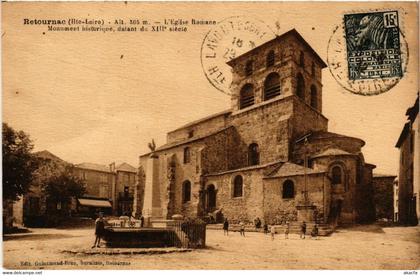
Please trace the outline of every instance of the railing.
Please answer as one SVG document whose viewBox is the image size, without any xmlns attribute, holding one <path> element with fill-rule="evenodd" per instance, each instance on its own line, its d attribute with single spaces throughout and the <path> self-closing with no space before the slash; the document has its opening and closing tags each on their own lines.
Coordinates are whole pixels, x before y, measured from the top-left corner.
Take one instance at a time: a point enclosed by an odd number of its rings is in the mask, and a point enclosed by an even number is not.
<svg viewBox="0 0 420 275">
<path fill-rule="evenodd" d="M 206 225 L 204 222 L 190 221 L 176 221 L 170 226 L 174 232 L 171 237 L 173 242 L 175 246 L 179 247 L 188 248 L 204 248 L 206 240 Z"/>
</svg>

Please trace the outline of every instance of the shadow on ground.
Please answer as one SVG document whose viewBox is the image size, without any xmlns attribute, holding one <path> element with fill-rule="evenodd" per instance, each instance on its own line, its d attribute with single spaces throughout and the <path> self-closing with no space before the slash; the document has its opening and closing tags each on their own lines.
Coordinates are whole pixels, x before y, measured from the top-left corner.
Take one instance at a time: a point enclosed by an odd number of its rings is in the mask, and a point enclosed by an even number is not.
<svg viewBox="0 0 420 275">
<path fill-rule="evenodd" d="M 336 228 L 335 233 L 339 233 L 341 231 L 362 232 L 377 233 L 381 233 L 381 234 L 385 233 L 385 232 L 381 226 L 377 224 L 372 224 L 368 225 L 360 225 L 344 226 L 340 226 Z"/>
<path fill-rule="evenodd" d="M 77 237 L 81 237 L 79 236 L 72 235 L 66 234 L 25 234 L 23 235 L 4 235 L 3 237 L 3 241 L 18 240 L 40 240 L 55 239 L 72 238 Z"/>
</svg>

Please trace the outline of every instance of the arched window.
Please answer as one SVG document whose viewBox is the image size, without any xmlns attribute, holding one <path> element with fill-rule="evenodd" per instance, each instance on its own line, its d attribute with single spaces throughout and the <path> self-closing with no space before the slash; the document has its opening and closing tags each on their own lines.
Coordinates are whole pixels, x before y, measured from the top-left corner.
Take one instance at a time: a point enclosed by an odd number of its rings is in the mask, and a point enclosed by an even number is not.
<svg viewBox="0 0 420 275">
<path fill-rule="evenodd" d="M 342 170 L 340 166 L 334 166 L 331 171 L 332 179 L 332 184 L 334 185 L 343 183 Z"/>
<path fill-rule="evenodd" d="M 191 199 L 191 185 L 190 181 L 186 180 L 185 182 L 184 180 L 183 186 L 183 190 L 182 188 L 183 192 L 182 192 L 183 194 L 183 201 L 184 203 L 190 201 Z"/>
<path fill-rule="evenodd" d="M 318 99 L 317 90 L 315 86 L 313 84 L 311 87 L 311 100 L 310 105 L 315 109 L 317 109 L 318 105 Z"/>
<path fill-rule="evenodd" d="M 254 89 L 252 84 L 245 84 L 241 90 L 240 93 L 240 109 L 241 109 L 245 108 L 254 104 Z"/>
<path fill-rule="evenodd" d="M 280 78 L 278 74 L 273 72 L 274 73 L 270 73 L 265 80 L 264 85 L 264 100 L 268 100 L 277 96 L 280 95 Z"/>
<path fill-rule="evenodd" d="M 304 52 L 302 51 L 300 53 L 299 60 L 299 64 L 302 68 L 304 65 Z"/>
<path fill-rule="evenodd" d="M 210 211 L 214 210 L 214 209 L 216 206 L 216 190 L 214 185 L 212 184 L 211 184 L 207 186 L 207 210 Z"/>
<path fill-rule="evenodd" d="M 275 62 L 275 55 L 274 50 L 271 50 L 267 55 L 266 62 L 266 66 L 267 68 L 273 66 Z"/>
<path fill-rule="evenodd" d="M 289 180 L 287 180 L 283 183 L 282 196 L 284 198 L 294 198 L 294 185 L 293 181 Z"/>
<path fill-rule="evenodd" d="M 189 147 L 185 147 L 184 150 L 184 164 L 189 163 L 191 158 L 190 155 L 190 149 Z"/>
<path fill-rule="evenodd" d="M 301 73 L 299 73 L 297 77 L 297 82 L 296 95 L 303 100 L 305 99 L 305 84 L 304 79 Z"/>
<path fill-rule="evenodd" d="M 249 145 L 248 150 L 248 162 L 250 166 L 254 165 L 258 165 L 259 163 L 259 148 L 258 144 L 254 143 L 253 143 Z"/>
<path fill-rule="evenodd" d="M 245 72 L 246 76 L 252 75 L 253 71 L 253 61 L 251 60 L 247 62 L 245 68 Z"/>
<path fill-rule="evenodd" d="M 243 180 L 242 176 L 238 175 L 234 178 L 233 187 L 233 197 L 242 197 L 243 195 Z"/>
</svg>

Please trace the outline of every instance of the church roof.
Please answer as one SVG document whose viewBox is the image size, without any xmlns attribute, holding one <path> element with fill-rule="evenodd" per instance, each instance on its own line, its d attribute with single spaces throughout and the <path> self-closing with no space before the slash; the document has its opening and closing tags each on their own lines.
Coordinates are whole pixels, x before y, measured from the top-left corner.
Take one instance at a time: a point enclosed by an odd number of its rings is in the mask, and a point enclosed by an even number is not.
<svg viewBox="0 0 420 275">
<path fill-rule="evenodd" d="M 324 68 L 328 66 L 327 65 L 322 59 L 306 41 L 295 28 L 280 35 L 277 35 L 274 39 L 270 40 L 259 46 L 254 48 L 251 50 L 227 62 L 228 65 L 233 66 L 234 63 L 238 60 L 250 55 L 255 52 L 264 47 L 276 41 L 284 39 L 286 37 L 291 35 L 296 37 L 303 45 L 307 47 L 310 51 L 321 64 L 323 69 Z"/>
<path fill-rule="evenodd" d="M 195 120 L 180 127 L 176 128 L 176 129 L 169 132 L 167 133 L 170 133 L 186 128 L 193 126 L 197 124 L 202 123 L 211 119 L 221 116 L 227 115 L 231 113 L 233 111 L 230 109 L 219 112 L 202 118 Z"/>
<path fill-rule="evenodd" d="M 78 168 L 92 170 L 98 171 L 111 173 L 111 172 L 108 166 L 105 165 L 92 163 L 84 162 L 85 163 L 76 164 L 75 167 Z"/>
<path fill-rule="evenodd" d="M 326 156 L 334 156 L 351 155 L 355 155 L 346 151 L 336 148 L 331 148 L 327 149 L 318 154 L 317 154 L 310 158 L 314 158 Z"/>
<path fill-rule="evenodd" d="M 354 137 L 344 135 L 326 131 L 315 131 L 317 132 L 313 132 L 308 136 L 308 140 L 311 141 L 311 140 L 324 139 L 343 138 L 347 138 L 357 140 L 361 142 L 363 147 L 365 144 L 365 143 L 362 139 Z"/>
<path fill-rule="evenodd" d="M 243 167 L 235 169 L 228 170 L 220 172 L 206 174 L 205 176 L 217 176 L 221 175 L 234 173 L 252 170 L 256 170 L 266 168 L 271 166 L 275 166 L 280 164 L 284 162 L 278 161 L 274 161 L 276 162 L 273 162 L 262 164 L 250 166 Z"/>
<path fill-rule="evenodd" d="M 137 171 L 137 169 L 131 165 L 127 163 L 123 162 L 123 163 L 116 165 L 116 169 L 114 170 L 120 171 L 131 172 L 136 173 Z"/>
<path fill-rule="evenodd" d="M 306 167 L 296 164 L 289 162 L 284 162 L 275 169 L 267 174 L 264 178 L 266 179 L 271 178 L 275 178 L 291 176 L 295 176 L 307 174 L 316 174 L 325 173 L 325 171 L 323 171 Z"/>
<path fill-rule="evenodd" d="M 205 135 L 197 136 L 187 139 L 175 142 L 165 144 L 157 148 L 156 148 L 155 152 L 163 151 L 164 150 L 179 146 L 191 143 L 192 142 L 197 141 L 210 136 L 217 134 L 235 126 L 227 126 L 212 132 L 209 132 L 209 133 Z M 151 152 L 147 153 L 140 156 L 146 156 L 151 154 Z"/>
</svg>

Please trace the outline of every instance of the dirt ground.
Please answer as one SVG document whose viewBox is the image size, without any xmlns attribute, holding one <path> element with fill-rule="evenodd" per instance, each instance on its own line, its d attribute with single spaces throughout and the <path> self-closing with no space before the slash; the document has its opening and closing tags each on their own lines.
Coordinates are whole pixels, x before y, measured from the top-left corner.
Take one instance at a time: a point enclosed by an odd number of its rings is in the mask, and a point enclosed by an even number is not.
<svg viewBox="0 0 420 275">
<path fill-rule="evenodd" d="M 231 232 L 228 236 L 224 236 L 222 231 L 214 230 L 207 230 L 207 249 L 156 255 L 90 255 L 63 253 L 62 250 L 89 249 L 94 240 L 93 229 L 32 229 L 32 233 L 5 236 L 3 243 L 4 254 L 3 264 L 6 269 L 161 269 L 318 269 L 392 269 L 417 270 L 420 266 L 420 227 L 393 227 L 383 228 L 377 225 L 370 225 L 340 229 L 331 236 L 313 240 L 309 238 L 301 240 L 298 235 L 290 235 L 287 241 L 283 235 L 276 235 L 273 242 L 270 236 L 259 233 L 247 233 L 245 238 L 241 236 L 236 232 Z"/>
</svg>

